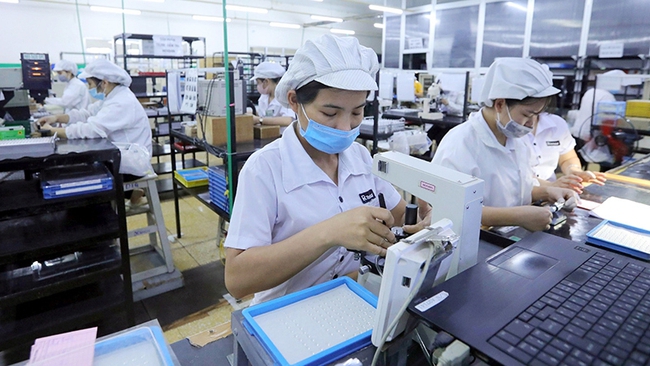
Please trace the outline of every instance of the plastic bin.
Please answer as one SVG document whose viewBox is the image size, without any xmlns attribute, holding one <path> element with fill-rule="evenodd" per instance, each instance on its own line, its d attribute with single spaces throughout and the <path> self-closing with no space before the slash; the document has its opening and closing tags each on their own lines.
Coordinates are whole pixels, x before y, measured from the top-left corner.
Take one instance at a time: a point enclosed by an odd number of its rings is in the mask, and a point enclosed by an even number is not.
<svg viewBox="0 0 650 366">
<path fill-rule="evenodd" d="M 186 187 L 190 188 L 208 185 L 208 178 L 207 167 L 200 167 L 196 168 L 191 168 L 173 171 L 177 180 Z"/>
</svg>

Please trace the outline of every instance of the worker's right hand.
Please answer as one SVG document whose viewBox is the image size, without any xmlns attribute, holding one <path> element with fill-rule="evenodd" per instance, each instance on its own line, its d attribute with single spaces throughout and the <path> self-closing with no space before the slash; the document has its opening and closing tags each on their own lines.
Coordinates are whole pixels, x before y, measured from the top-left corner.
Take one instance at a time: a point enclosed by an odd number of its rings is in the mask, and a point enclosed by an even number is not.
<svg viewBox="0 0 650 366">
<path fill-rule="evenodd" d="M 583 179 L 577 175 L 573 174 L 568 174 L 558 178 L 555 182 L 551 183 L 551 186 L 561 188 L 571 189 L 580 195 L 583 191 L 583 184 L 582 186 Z"/>
<path fill-rule="evenodd" d="M 43 117 L 37 120 L 37 124 L 40 126 L 42 126 L 46 124 L 53 124 L 57 122 L 57 117 L 56 115 L 53 115 L 49 116 Z"/>
<path fill-rule="evenodd" d="M 338 214 L 322 223 L 324 226 L 324 233 L 329 236 L 328 242 L 332 245 L 339 245 L 351 250 L 365 251 L 372 254 L 376 254 L 382 256 L 386 256 L 386 249 L 395 242 L 395 237 L 390 228 L 394 223 L 394 218 L 389 210 L 382 208 L 370 206 L 363 206 Z"/>
<path fill-rule="evenodd" d="M 548 207 L 530 206 L 521 206 L 516 208 L 518 209 L 519 225 L 530 231 L 540 231 L 549 229 L 552 218 L 552 212 Z"/>
</svg>

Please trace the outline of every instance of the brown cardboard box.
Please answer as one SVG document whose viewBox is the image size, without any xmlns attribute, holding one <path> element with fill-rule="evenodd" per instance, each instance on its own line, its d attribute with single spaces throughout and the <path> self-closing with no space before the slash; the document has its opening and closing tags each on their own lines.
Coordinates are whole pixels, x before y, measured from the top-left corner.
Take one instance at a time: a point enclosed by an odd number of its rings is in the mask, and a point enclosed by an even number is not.
<svg viewBox="0 0 650 366">
<path fill-rule="evenodd" d="M 280 126 L 276 125 L 254 125 L 254 139 L 268 139 L 275 138 L 280 136 Z"/>
<path fill-rule="evenodd" d="M 208 143 L 215 146 L 225 146 L 227 142 L 227 132 L 226 117 L 217 117 L 207 116 L 205 124 L 205 138 Z M 236 117 L 236 142 L 248 142 L 254 140 L 253 127 L 254 122 L 252 115 L 240 115 Z M 197 130 L 200 138 L 203 138 L 203 132 L 200 127 Z"/>
</svg>

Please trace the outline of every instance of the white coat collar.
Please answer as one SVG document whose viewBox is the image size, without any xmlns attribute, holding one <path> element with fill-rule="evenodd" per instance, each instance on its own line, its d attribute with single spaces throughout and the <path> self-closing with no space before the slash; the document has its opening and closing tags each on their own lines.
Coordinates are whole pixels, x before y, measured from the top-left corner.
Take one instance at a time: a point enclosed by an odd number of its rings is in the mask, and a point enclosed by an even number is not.
<svg viewBox="0 0 650 366">
<path fill-rule="evenodd" d="M 491 130 L 487 122 L 487 121 L 483 118 L 482 109 L 477 112 L 471 114 L 468 122 L 469 122 L 476 132 L 481 141 L 487 146 L 493 148 L 501 150 L 506 152 L 510 152 L 514 147 L 514 139 L 507 138 L 505 146 L 501 145 L 494 134 Z"/>
<path fill-rule="evenodd" d="M 279 143 L 279 149 L 282 163 L 283 179 L 283 185 L 286 193 L 301 186 L 317 182 L 327 182 L 332 183 L 331 179 L 318 167 L 307 153 L 296 135 L 294 124 L 299 123 L 295 120 L 290 126 L 286 128 Z M 339 154 L 339 184 L 342 184 L 348 176 L 366 174 L 370 172 L 370 167 L 365 164 L 360 156 L 354 156 L 361 153 L 358 149 L 363 148 L 359 144 L 353 143 L 353 145 Z"/>
</svg>

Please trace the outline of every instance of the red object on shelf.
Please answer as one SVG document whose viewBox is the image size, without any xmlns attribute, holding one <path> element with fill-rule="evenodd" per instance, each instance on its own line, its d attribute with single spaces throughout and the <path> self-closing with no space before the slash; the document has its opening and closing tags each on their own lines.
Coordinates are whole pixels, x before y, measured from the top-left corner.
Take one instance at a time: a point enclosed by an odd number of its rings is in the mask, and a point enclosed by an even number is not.
<svg viewBox="0 0 650 366">
<path fill-rule="evenodd" d="M 174 145 L 174 147 L 178 150 L 182 152 L 190 152 L 199 150 L 195 145 L 187 144 L 189 143 L 179 142 L 175 142 Z"/>
<path fill-rule="evenodd" d="M 141 76 L 150 76 L 163 77 L 165 76 L 165 72 L 139 72 L 138 75 Z"/>
</svg>

